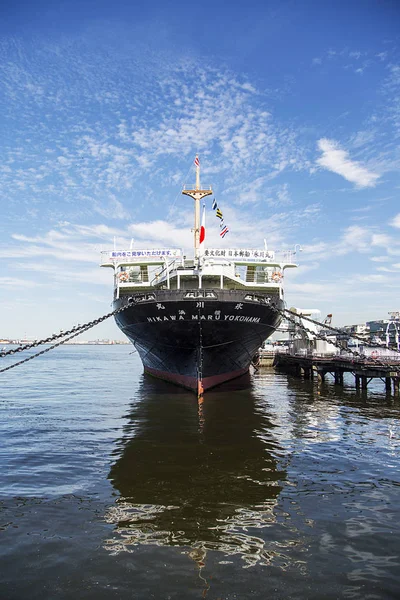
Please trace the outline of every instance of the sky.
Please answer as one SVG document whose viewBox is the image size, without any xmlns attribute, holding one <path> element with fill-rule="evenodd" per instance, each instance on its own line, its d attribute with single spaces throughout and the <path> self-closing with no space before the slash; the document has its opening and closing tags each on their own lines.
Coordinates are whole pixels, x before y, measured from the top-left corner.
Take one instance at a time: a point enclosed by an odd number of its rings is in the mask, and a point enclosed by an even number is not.
<svg viewBox="0 0 400 600">
<path fill-rule="evenodd" d="M 236 2 L 143 2 L 83 0 L 25 2 L 5 0 L 0 10 L 0 337 L 42 337 L 98 317 L 111 310 L 112 270 L 99 267 L 101 251 L 112 250 L 115 237 L 118 249 L 128 249 L 132 239 L 136 248 L 192 247 L 193 201 L 181 195 L 182 185 L 195 182 L 194 157 L 199 153 L 203 185 L 211 185 L 230 232 L 221 240 L 218 221 L 211 208 L 212 197 L 207 200 L 206 243 L 211 247 L 263 248 L 265 238 L 270 250 L 295 250 L 299 268 L 287 270 L 284 282 L 286 306 L 319 309 L 323 317 L 332 312 L 335 326 L 388 318 L 388 312 L 400 309 L 400 3 L 396 0 L 333 2 L 285 0 Z M 124 339 L 112 319 L 85 334 L 86 339 L 104 338 Z"/>
</svg>

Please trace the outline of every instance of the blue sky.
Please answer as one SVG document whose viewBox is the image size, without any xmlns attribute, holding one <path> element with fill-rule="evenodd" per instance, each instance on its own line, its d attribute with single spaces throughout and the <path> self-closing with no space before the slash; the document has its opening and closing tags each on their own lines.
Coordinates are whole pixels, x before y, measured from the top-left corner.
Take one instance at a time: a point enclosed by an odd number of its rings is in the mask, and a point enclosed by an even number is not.
<svg viewBox="0 0 400 600">
<path fill-rule="evenodd" d="M 320 309 L 323 315 L 332 312 L 334 325 L 366 322 L 400 309 L 400 5 L 397 1 L 325 2 L 163 2 L 133 3 L 117 2 L 5 2 L 0 10 L 0 253 L 2 267 L 0 271 L 0 336 L 43 336 L 108 312 L 112 296 L 111 271 L 99 268 L 100 250 L 112 249 L 114 235 L 121 249 L 133 238 L 137 247 L 191 247 L 193 212 L 189 200 L 180 194 L 182 184 L 194 181 L 193 159 L 197 151 L 201 158 L 203 183 L 212 185 L 230 231 L 223 241 L 218 238 L 218 224 L 209 205 L 206 240 L 211 246 L 262 247 L 264 238 L 276 250 L 303 246 L 297 256 L 300 268 L 286 272 L 285 283 L 287 305 Z M 112 320 L 85 336 L 122 338 Z"/>
</svg>

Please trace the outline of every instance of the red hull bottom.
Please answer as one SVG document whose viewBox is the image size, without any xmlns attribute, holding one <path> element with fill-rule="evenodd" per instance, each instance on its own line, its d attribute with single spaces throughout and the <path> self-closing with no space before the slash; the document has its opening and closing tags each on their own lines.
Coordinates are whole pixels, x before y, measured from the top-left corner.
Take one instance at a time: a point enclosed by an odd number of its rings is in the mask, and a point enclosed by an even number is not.
<svg viewBox="0 0 400 600">
<path fill-rule="evenodd" d="M 188 389 L 197 393 L 199 388 L 199 382 L 197 378 L 153 369 L 154 368 L 145 367 L 145 372 L 155 377 L 167 381 Z M 201 382 L 202 384 L 203 391 L 207 390 L 223 383 L 239 377 L 244 374 L 250 369 L 244 368 L 227 373 L 211 376 L 203 378 Z"/>
</svg>

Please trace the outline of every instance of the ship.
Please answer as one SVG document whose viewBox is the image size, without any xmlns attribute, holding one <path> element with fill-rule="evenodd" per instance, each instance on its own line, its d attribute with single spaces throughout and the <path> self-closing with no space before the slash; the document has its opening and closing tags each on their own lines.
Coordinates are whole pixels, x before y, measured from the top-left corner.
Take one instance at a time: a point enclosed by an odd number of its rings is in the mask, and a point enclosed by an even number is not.
<svg viewBox="0 0 400 600">
<path fill-rule="evenodd" d="M 181 248 L 155 248 L 118 250 L 102 251 L 101 266 L 112 268 L 114 273 L 114 287 L 113 306 L 116 324 L 136 348 L 146 373 L 196 392 L 200 398 L 206 390 L 247 374 L 264 341 L 279 327 L 285 305 L 283 283 L 285 270 L 297 266 L 293 260 L 295 251 L 277 252 L 268 249 L 264 239 L 264 248 L 209 248 L 205 246 L 204 227 L 200 222 L 201 202 L 213 193 L 212 187 L 200 186 L 200 161 L 197 155 L 195 159 L 196 184 L 183 187 L 182 193 L 194 201 L 194 247 L 190 256 Z"/>
</svg>

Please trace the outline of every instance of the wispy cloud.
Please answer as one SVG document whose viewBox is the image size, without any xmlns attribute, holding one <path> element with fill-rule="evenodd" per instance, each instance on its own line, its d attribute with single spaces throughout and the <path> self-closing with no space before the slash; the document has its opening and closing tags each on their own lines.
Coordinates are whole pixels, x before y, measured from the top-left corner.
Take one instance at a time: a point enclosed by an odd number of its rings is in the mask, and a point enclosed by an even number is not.
<svg viewBox="0 0 400 600">
<path fill-rule="evenodd" d="M 386 256 L 373 256 L 375 257 L 370 257 L 370 259 L 371 261 L 380 263 L 384 262 L 388 262 L 390 259 L 390 257 Z"/>
<path fill-rule="evenodd" d="M 6 287 L 7 288 L 20 288 L 18 287 L 27 288 L 33 288 L 41 285 L 40 282 L 30 280 L 26 278 L 20 277 L 0 277 L 0 288 Z"/>
<path fill-rule="evenodd" d="M 400 269 L 399 271 L 400 265 L 399 263 L 395 263 L 391 265 L 392 267 L 393 268 L 383 267 L 377 267 L 377 271 L 400 274 Z"/>
<path fill-rule="evenodd" d="M 235 204 L 239 205 L 254 204 L 260 202 L 267 204 L 270 207 L 284 207 L 291 204 L 291 200 L 289 186 L 287 183 L 279 184 L 273 186 L 267 185 L 271 178 L 271 176 L 267 176 L 263 177 L 259 177 L 250 183 L 243 184 L 238 195 L 234 200 Z M 229 193 L 229 189 L 224 192 Z"/>
<path fill-rule="evenodd" d="M 400 213 L 398 213 L 393 219 L 390 223 L 393 227 L 400 228 Z"/>
<path fill-rule="evenodd" d="M 322 156 L 316 160 L 318 165 L 343 177 L 360 188 L 369 187 L 374 187 L 379 179 L 379 175 L 370 171 L 359 163 L 350 159 L 347 151 L 341 149 L 336 141 L 325 138 L 318 140 L 318 149 L 322 152 Z"/>
<path fill-rule="evenodd" d="M 143 211 L 149 204 L 160 205 L 160 197 L 155 191 L 156 183 L 169 195 L 177 183 L 171 179 L 171 166 L 183 165 L 177 181 L 184 180 L 183 164 L 187 167 L 196 150 L 203 156 L 203 176 L 218 175 L 221 190 L 248 178 L 249 169 L 259 178 L 273 178 L 281 173 L 309 169 L 311 164 L 294 126 L 281 122 L 271 109 L 268 90 L 260 90 L 243 76 L 184 57 L 177 58 L 160 68 L 161 57 L 156 53 L 146 52 L 146 70 L 135 60 L 127 63 L 124 57 L 113 54 L 113 64 L 105 51 L 101 60 L 86 46 L 47 43 L 45 51 L 39 44 L 28 52 L 22 43 L 16 41 L 12 45 L 0 47 L 0 85 L 3 83 L 5 116 L 10 127 L 10 136 L 4 141 L 0 178 L 0 195 L 7 200 L 8 207 L 20 213 L 22 205 L 38 218 L 45 211 L 53 220 L 72 219 L 79 221 L 97 214 L 110 220 L 124 220 Z M 277 190 L 278 200 L 286 201 L 287 193 Z"/>
<path fill-rule="evenodd" d="M 336 246 L 336 252 L 339 254 L 347 254 L 354 251 L 364 253 L 370 251 L 371 245 L 372 234 L 371 230 L 357 225 L 353 225 L 345 229 L 345 230 L 339 242 Z"/>
<path fill-rule="evenodd" d="M 376 53 L 367 51 L 346 48 L 330 48 L 324 52 L 320 56 L 312 58 L 312 64 L 315 66 L 325 66 L 328 64 L 335 67 L 351 71 L 356 74 L 362 74 L 368 67 L 386 61 L 389 53 L 385 52 Z"/>
<path fill-rule="evenodd" d="M 174 246 L 189 251 L 193 245 L 193 218 L 191 201 L 180 199 L 181 184 L 194 182 L 193 158 L 196 151 L 200 152 L 202 183 L 212 184 L 230 231 L 223 242 L 219 236 L 219 224 L 212 212 L 206 214 L 206 242 L 208 246 L 262 247 L 265 237 L 270 248 L 281 249 L 300 241 L 305 251 L 295 257 L 305 266 L 284 279 L 290 290 L 291 276 L 300 285 L 291 289 L 301 298 L 318 301 L 338 299 L 337 283 L 325 280 L 327 268 L 346 271 L 351 253 L 355 271 L 348 286 L 341 282 L 344 299 L 368 288 L 356 275 L 386 277 L 382 284 L 392 286 L 400 254 L 398 235 L 400 219 L 396 205 L 400 154 L 397 137 L 400 130 L 400 70 L 393 49 L 376 47 L 367 52 L 365 44 L 347 48 L 315 48 L 311 81 L 306 77 L 291 81 L 292 98 L 298 99 L 296 115 L 288 111 L 285 76 L 274 78 L 273 89 L 265 89 L 263 82 L 272 80 L 267 62 L 251 76 L 229 70 L 216 56 L 187 55 L 126 38 L 120 44 L 99 25 L 101 44 L 91 34 L 59 37 L 58 41 L 5 39 L 0 42 L 0 105 L 5 131 L 0 150 L 0 204 L 2 235 L 0 246 L 3 268 L 0 288 L 25 287 L 15 280 L 30 279 L 30 298 L 41 298 L 31 307 L 35 314 L 53 285 L 54 296 L 73 307 L 72 298 L 100 298 L 103 284 L 110 281 L 111 272 L 97 268 L 100 249 L 112 249 L 114 236 L 118 247 L 129 248 L 132 237 L 136 247 Z M 344 103 L 327 96 L 336 86 Z M 324 98 L 312 94 L 308 85 L 314 85 Z M 277 73 L 285 71 L 277 55 Z M 348 218 L 366 218 L 362 223 L 354 224 Z M 109 303 L 112 293 L 104 290 L 104 297 Z M 338 186 L 327 171 L 337 174 Z M 363 106 L 355 100 L 365 93 Z M 308 203 L 311 193 L 319 202 Z M 378 214 L 379 201 L 386 210 Z M 305 62 L 298 62 L 299 75 Z M 348 220 L 336 218 L 339 211 Z"/>
</svg>

